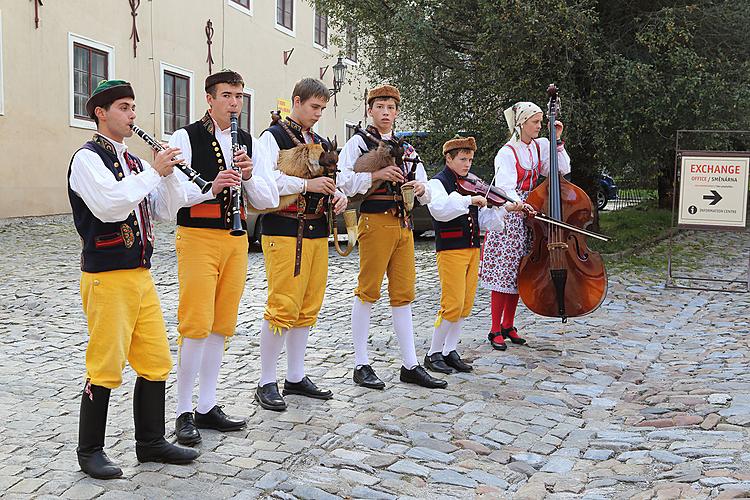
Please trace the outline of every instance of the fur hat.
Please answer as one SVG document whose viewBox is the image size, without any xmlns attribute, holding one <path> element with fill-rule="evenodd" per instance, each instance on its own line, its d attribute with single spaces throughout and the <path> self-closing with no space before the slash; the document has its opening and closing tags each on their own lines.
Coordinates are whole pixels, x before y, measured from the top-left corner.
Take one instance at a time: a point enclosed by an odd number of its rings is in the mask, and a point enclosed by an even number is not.
<svg viewBox="0 0 750 500">
<path fill-rule="evenodd" d="M 95 112 L 96 107 L 103 107 L 119 99 L 127 97 L 135 99 L 133 88 L 129 82 L 122 80 L 101 80 L 86 103 L 86 111 L 92 119 L 95 117 Z"/>
<path fill-rule="evenodd" d="M 465 149 L 475 151 L 477 150 L 476 142 L 474 137 L 462 137 L 458 135 L 444 143 L 442 150 L 443 156 L 447 153 L 452 150 L 459 149 Z"/>
<path fill-rule="evenodd" d="M 212 74 L 207 77 L 205 81 L 205 91 L 208 92 L 211 87 L 220 83 L 228 83 L 232 85 L 240 85 L 244 86 L 244 82 L 242 77 L 240 74 L 229 69 L 223 69 L 220 71 Z"/>
<path fill-rule="evenodd" d="M 400 103 L 400 94 L 399 90 L 395 87 L 390 85 L 384 84 L 376 87 L 370 90 L 367 97 L 367 104 L 369 105 L 374 99 L 379 98 L 392 98 L 396 101 L 396 105 Z"/>
</svg>

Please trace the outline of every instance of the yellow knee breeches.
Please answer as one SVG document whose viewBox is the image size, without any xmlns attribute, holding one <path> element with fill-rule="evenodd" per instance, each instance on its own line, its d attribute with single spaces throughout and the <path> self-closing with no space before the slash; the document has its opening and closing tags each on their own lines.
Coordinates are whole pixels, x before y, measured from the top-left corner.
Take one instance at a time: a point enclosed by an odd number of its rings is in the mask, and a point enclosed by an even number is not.
<svg viewBox="0 0 750 500">
<path fill-rule="evenodd" d="M 176 233 L 176 245 L 179 286 L 178 329 L 180 336 L 190 338 L 205 338 L 212 332 L 228 337 L 234 334 L 236 326 L 239 306 L 246 282 L 248 242 L 246 238 L 230 235 L 228 230 L 178 226 Z"/>
<path fill-rule="evenodd" d="M 296 241 L 296 237 L 284 236 L 271 236 L 263 235 L 262 243 L 268 286 L 268 299 L 264 316 L 274 330 L 311 326 L 315 324 L 324 298 L 328 271 L 328 238 L 303 238 L 302 255 L 300 272 L 299 276 L 294 276 Z"/>
<path fill-rule="evenodd" d="M 399 219 L 389 213 L 363 213 L 360 217 L 358 226 L 359 242 L 360 268 L 357 287 L 354 294 L 364 302 L 376 302 L 380 297 L 380 291 L 384 275 L 388 275 L 388 291 L 391 306 L 397 307 L 409 304 L 415 299 L 415 279 L 414 242 L 412 230 L 401 226 Z"/>
<path fill-rule="evenodd" d="M 469 316 L 473 305 L 477 286 L 480 252 L 478 248 L 468 248 L 464 249 L 446 250 L 437 252 L 437 264 L 441 285 L 441 295 L 440 308 L 436 322 L 437 327 L 443 318 L 449 321 L 454 322 Z"/>
<path fill-rule="evenodd" d="M 82 272 L 80 287 L 84 312 L 87 318 L 89 334 L 89 341 L 86 352 L 86 376 L 92 384 L 114 389 L 122 383 L 122 372 L 127 361 L 139 376 L 151 381 L 165 381 L 172 367 L 168 341 L 160 304 L 150 272 L 143 268 L 92 273 Z"/>
</svg>

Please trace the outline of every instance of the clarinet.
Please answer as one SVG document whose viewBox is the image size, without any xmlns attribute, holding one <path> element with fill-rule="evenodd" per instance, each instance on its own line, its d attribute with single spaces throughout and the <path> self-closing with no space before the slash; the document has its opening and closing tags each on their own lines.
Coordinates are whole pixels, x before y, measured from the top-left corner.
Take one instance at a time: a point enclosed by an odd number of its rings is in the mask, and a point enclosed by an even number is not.
<svg viewBox="0 0 750 500">
<path fill-rule="evenodd" d="M 193 169 L 183 162 L 180 163 L 175 165 L 175 167 L 182 171 L 187 176 L 189 180 L 195 183 L 200 189 L 203 195 L 212 189 L 212 182 L 206 181 Z M 165 149 L 161 144 L 143 130 L 131 123 L 130 128 L 150 146 L 154 151 L 159 152 Z"/>
<path fill-rule="evenodd" d="M 231 213 L 232 221 L 232 227 L 229 233 L 233 236 L 243 236 L 247 232 L 242 228 L 241 215 L 241 185 L 231 187 L 231 199 L 229 209 Z M 236 113 L 231 113 L 230 119 L 232 150 L 233 155 L 241 149 L 238 141 L 238 119 Z M 234 157 L 232 157 L 232 168 L 241 174 L 241 170 L 234 165 Z"/>
</svg>

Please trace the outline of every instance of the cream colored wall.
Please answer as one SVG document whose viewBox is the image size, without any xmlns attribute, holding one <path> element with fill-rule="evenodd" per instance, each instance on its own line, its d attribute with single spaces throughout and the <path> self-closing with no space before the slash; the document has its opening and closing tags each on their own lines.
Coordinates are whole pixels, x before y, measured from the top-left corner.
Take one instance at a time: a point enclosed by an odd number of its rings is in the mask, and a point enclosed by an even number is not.
<svg viewBox="0 0 750 500">
<path fill-rule="evenodd" d="M 331 65 L 323 79 L 331 87 L 338 48 L 331 46 L 330 55 L 313 46 L 313 10 L 304 0 L 296 0 L 295 37 L 290 36 L 275 28 L 275 0 L 253 0 L 252 16 L 229 5 L 229 0 L 164 0 L 142 1 L 136 18 L 140 38 L 135 59 L 132 51 L 130 10 L 128 2 L 111 0 L 77 0 L 73 2 L 46 2 L 40 9 L 40 29 L 34 29 L 34 3 L 28 1 L 0 0 L 3 105 L 0 123 L 0 218 L 70 212 L 66 188 L 66 176 L 71 154 L 92 135 L 92 130 L 70 126 L 70 92 L 69 32 L 114 47 L 114 77 L 131 81 L 135 89 L 139 127 L 161 139 L 161 62 L 193 71 L 192 118 L 198 119 L 206 110 L 203 83 L 208 73 L 205 25 L 210 17 L 215 31 L 212 47 L 215 71 L 224 67 L 240 72 L 254 93 L 253 135 L 258 136 L 268 124 L 270 110 L 275 109 L 277 97 L 289 99 L 294 82 L 305 76 L 319 77 L 320 66 Z M 363 116 L 361 84 L 345 85 L 339 97 L 335 116 L 332 101 L 319 124 L 318 133 L 332 137 L 337 134 L 340 146 L 345 136 L 345 122 L 356 123 Z M 148 159 L 151 154 L 138 137 L 126 140 L 136 153 Z M 283 64 L 282 51 L 295 48 L 287 66 Z M 349 76 L 357 70 L 350 66 Z"/>
</svg>

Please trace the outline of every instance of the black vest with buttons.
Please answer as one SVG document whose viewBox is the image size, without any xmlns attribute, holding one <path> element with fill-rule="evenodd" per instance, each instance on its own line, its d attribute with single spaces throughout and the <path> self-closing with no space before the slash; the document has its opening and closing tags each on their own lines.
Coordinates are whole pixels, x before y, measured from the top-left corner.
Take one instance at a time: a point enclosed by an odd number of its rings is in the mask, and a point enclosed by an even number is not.
<svg viewBox="0 0 750 500">
<path fill-rule="evenodd" d="M 192 152 L 191 167 L 198 172 L 205 181 L 213 181 L 220 171 L 231 167 L 231 161 L 228 168 L 227 160 L 223 155 L 219 142 L 214 135 L 207 128 L 207 123 L 213 129 L 213 123 L 208 115 L 202 119 L 184 127 L 189 137 Z M 231 202 L 230 188 L 225 188 L 214 198 L 203 203 L 210 204 L 218 204 L 221 208 L 220 213 L 224 215 L 219 218 L 203 218 L 191 217 L 190 207 L 183 207 L 178 211 L 177 220 L 178 225 L 188 227 L 223 229 L 232 229 L 229 206 Z M 241 146 L 246 146 L 248 156 L 252 157 L 252 138 L 249 133 L 239 128 L 238 141 Z M 247 229 L 245 220 L 242 219 L 242 228 Z"/>
<path fill-rule="evenodd" d="M 468 214 L 462 215 L 447 222 L 440 222 L 433 219 L 433 224 L 435 232 L 436 251 L 470 248 L 480 248 L 480 240 L 478 216 L 478 206 L 470 205 Z M 456 175 L 447 166 L 433 178 L 440 180 L 449 195 L 456 190 Z"/>
<path fill-rule="evenodd" d="M 261 230 L 263 235 L 297 237 L 298 220 L 273 213 L 267 213 L 262 217 Z M 327 215 L 319 218 L 305 221 L 303 237 L 311 239 L 318 238 L 327 238 L 329 234 L 329 229 Z M 318 213 L 327 211 L 327 202 L 328 196 L 318 193 L 309 192 L 299 196 L 305 198 L 305 213 L 309 214 Z M 283 128 L 279 125 L 273 125 L 265 130 L 272 134 L 280 150 L 287 150 L 296 147 L 294 143 Z M 305 143 L 299 125 L 288 120 L 289 127 L 301 143 Z M 320 136 L 311 131 L 313 135 L 315 143 L 328 142 Z M 290 213 L 295 211 L 296 203 L 285 211 Z"/>
<path fill-rule="evenodd" d="M 361 202 L 360 209 L 360 213 L 382 213 L 390 209 L 403 210 L 403 204 L 393 200 L 375 200 L 366 198 Z M 379 195 L 392 196 L 400 193 L 395 183 L 384 181 L 372 195 Z M 372 142 L 362 131 L 355 134 L 360 136 L 367 146 L 369 151 L 377 149 L 378 144 Z M 381 139 L 380 133 L 373 126 L 369 126 L 367 131 L 379 139 Z"/>
<path fill-rule="evenodd" d="M 131 212 L 125 220 L 117 222 L 103 222 L 94 215 L 80 196 L 71 189 L 70 180 L 72 159 L 68 171 L 68 194 L 75 226 L 82 242 L 81 271 L 93 273 L 142 267 L 147 269 L 151 268 L 152 244 L 147 241 L 144 248 L 143 240 L 135 211 Z M 115 152 L 105 148 L 93 141 L 89 141 L 81 148 L 95 152 L 118 182 L 124 178 L 123 168 Z M 130 154 L 142 170 L 141 160 Z"/>
</svg>

